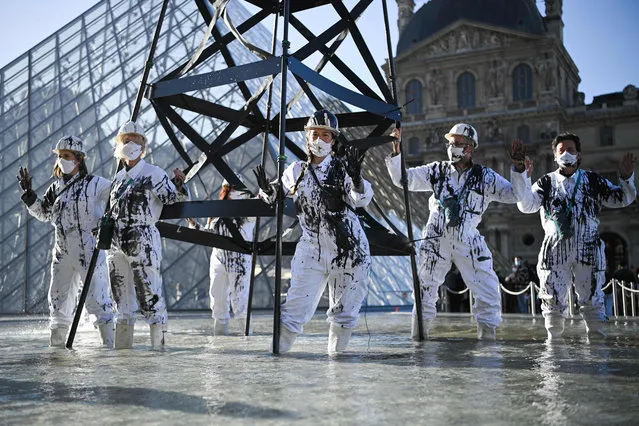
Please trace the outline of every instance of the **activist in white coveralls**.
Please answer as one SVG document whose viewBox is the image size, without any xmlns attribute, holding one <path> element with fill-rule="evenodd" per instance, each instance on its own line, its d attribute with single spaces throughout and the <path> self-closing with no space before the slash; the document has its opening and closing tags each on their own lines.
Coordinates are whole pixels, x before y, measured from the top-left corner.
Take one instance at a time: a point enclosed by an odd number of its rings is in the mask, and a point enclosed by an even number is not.
<svg viewBox="0 0 639 426">
<path fill-rule="evenodd" d="M 604 310 L 602 286 L 605 280 L 606 262 L 604 244 L 598 233 L 599 215 L 602 207 L 620 208 L 631 204 L 636 197 L 634 174 L 636 158 L 631 152 L 624 155 L 619 165 L 620 186 L 615 185 L 594 172 L 580 169 L 582 156 L 580 138 L 574 134 L 562 133 L 553 140 L 552 147 L 555 160 L 559 164 L 559 169 L 543 176 L 532 186 L 530 176 L 533 165 L 529 160 L 525 167 L 520 163 L 512 175 L 512 182 L 520 200 L 518 207 L 524 213 L 533 213 L 540 211 L 541 220 L 545 235 L 538 258 L 537 270 L 540 281 L 542 310 L 549 339 L 560 337 L 564 330 L 564 322 L 568 309 L 568 293 L 574 283 L 582 317 L 589 335 L 605 336 L 603 325 L 606 319 Z M 513 146 L 517 144 L 523 147 L 523 141 L 514 141 Z"/>
<path fill-rule="evenodd" d="M 18 179 L 24 192 L 22 199 L 27 206 L 29 213 L 40 221 L 52 223 L 55 229 L 55 238 L 52 252 L 51 277 L 48 298 L 50 317 L 50 345 L 56 347 L 64 347 L 66 336 L 74 314 L 77 296 L 84 283 L 92 254 L 96 246 L 94 233 L 104 212 L 104 206 L 109 195 L 110 182 L 102 177 L 89 175 L 85 162 L 86 157 L 81 139 L 74 136 L 65 136 L 58 141 L 53 152 L 58 155 L 52 172 L 56 180 L 48 187 L 41 201 L 32 190 L 31 177 L 27 168 L 20 168 Z M 98 258 L 86 301 L 87 312 L 94 317 L 94 326 L 98 327 L 103 345 L 113 347 L 113 303 L 110 293 L 104 252 Z"/>
<path fill-rule="evenodd" d="M 501 323 L 501 301 L 498 278 L 493 269 L 492 255 L 477 228 L 490 202 L 516 203 L 517 199 L 510 183 L 491 169 L 472 162 L 472 153 L 478 146 L 478 134 L 472 126 L 461 123 L 453 126 L 447 135 L 449 161 L 439 161 L 406 170 L 409 191 L 433 191 L 429 201 L 429 218 L 423 231 L 419 254 L 418 270 L 422 294 L 424 330 L 427 337 L 436 313 L 436 303 L 438 299 L 438 291 L 453 263 L 457 266 L 465 283 L 472 292 L 475 299 L 473 310 L 477 322 L 478 338 L 492 340 L 496 338 L 496 329 Z M 401 187 L 401 162 L 399 142 L 393 142 L 393 153 L 385 159 L 392 180 L 395 185 Z M 417 312 L 413 307 L 412 336 L 418 340 Z M 391 134 L 399 140 L 402 136 L 399 128 Z"/>
<path fill-rule="evenodd" d="M 121 159 L 125 166 L 116 175 L 110 197 L 110 215 L 115 221 L 115 228 L 112 246 L 107 255 L 111 286 L 117 309 L 115 341 L 115 349 L 131 348 L 137 310 L 141 311 L 150 326 L 151 343 L 154 348 L 164 347 L 166 328 L 168 319 L 165 301 L 162 291 L 162 279 L 160 271 L 162 256 L 161 237 L 155 224 L 159 219 L 164 205 L 189 199 L 188 191 L 183 187 L 184 173 L 178 169 L 173 170 L 175 176 L 172 182 L 161 168 L 148 163 L 142 158 L 145 154 L 148 141 L 143 131 L 135 122 L 129 121 L 122 125 L 116 137 L 115 157 Z"/>
<path fill-rule="evenodd" d="M 214 323 L 214 335 L 229 335 L 229 319 L 239 320 L 241 329 L 245 328 L 247 314 L 251 267 L 251 255 L 213 247 L 210 260 L 210 282 L 209 297 Z M 210 218 L 207 222 L 205 229 L 215 234 L 230 237 L 234 236 L 228 225 L 233 224 L 237 229 L 245 241 L 252 241 L 255 224 L 255 217 L 237 217 L 235 218 Z M 219 200 L 241 200 L 251 195 L 245 191 L 236 189 L 225 180 L 219 195 Z M 199 225 L 190 218 L 189 223 L 197 229 Z"/>
<path fill-rule="evenodd" d="M 261 196 L 270 202 L 274 201 L 277 193 L 294 198 L 302 231 L 291 265 L 291 284 L 281 311 L 281 322 L 280 351 L 285 352 L 290 350 L 298 334 L 303 332 L 303 327 L 313 316 L 327 283 L 329 288 L 329 307 L 327 311 L 329 330 L 328 353 L 332 354 L 346 350 L 353 329 L 358 325 L 360 307 L 366 294 L 371 261 L 368 241 L 357 216 L 351 209 L 365 206 L 371 201 L 373 194 L 372 186 L 361 177 L 361 158 L 356 149 L 347 149 L 346 162 L 336 156 L 336 137 L 339 131 L 337 117 L 327 110 L 318 110 L 310 117 L 305 127 L 309 162 L 296 161 L 285 170 L 282 177 L 282 188 L 279 192 L 268 181 L 262 167 L 255 169 Z"/>
</svg>

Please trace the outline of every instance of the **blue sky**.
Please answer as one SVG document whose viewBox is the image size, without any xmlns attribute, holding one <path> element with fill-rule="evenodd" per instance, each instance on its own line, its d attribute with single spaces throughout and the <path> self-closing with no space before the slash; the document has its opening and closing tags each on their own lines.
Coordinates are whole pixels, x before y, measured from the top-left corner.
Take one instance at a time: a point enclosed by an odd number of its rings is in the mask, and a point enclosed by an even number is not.
<svg viewBox="0 0 639 426">
<path fill-rule="evenodd" d="M 639 26 L 636 21 L 639 16 L 639 0 L 564 0 L 564 43 L 580 71 L 581 80 L 580 91 L 586 92 L 586 102 L 591 102 L 593 95 L 620 91 L 629 83 L 639 86 L 639 62 L 636 45 L 639 40 Z M 3 12 L 0 18 L 0 34 L 3 44 L 0 54 L 0 67 L 3 67 L 96 3 L 96 0 L 39 0 L 17 1 L 2 1 Z M 376 46 L 372 53 L 380 65 L 387 58 L 380 6 L 375 5 L 359 21 L 360 29 L 371 46 Z M 396 21 L 396 0 L 387 0 L 393 32 L 393 47 L 397 42 Z M 324 7 L 313 12 L 313 20 L 322 28 L 321 23 L 332 20 L 334 15 L 327 12 L 319 13 Z M 537 0 L 538 8 L 544 13 L 544 0 Z M 426 0 L 416 0 L 417 10 Z M 355 0 L 345 0 L 347 6 L 351 7 Z M 347 49 L 341 56 L 346 59 L 350 56 Z M 343 49 L 353 48 L 351 44 L 344 44 Z M 293 49 L 298 41 L 291 37 Z M 340 79 L 336 76 L 329 74 L 330 78 Z M 380 5 L 382 0 L 374 0 Z M 308 22 L 308 18 L 304 17 L 304 23 Z"/>
</svg>

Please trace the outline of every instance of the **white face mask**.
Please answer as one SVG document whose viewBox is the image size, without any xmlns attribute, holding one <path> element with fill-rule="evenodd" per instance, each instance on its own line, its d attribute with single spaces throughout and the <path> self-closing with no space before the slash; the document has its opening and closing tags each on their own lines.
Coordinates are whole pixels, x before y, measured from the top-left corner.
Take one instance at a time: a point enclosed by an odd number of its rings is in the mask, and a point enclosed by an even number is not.
<svg viewBox="0 0 639 426">
<path fill-rule="evenodd" d="M 325 157 L 332 152 L 332 144 L 324 142 L 321 138 L 317 138 L 309 141 L 308 144 L 310 150 L 312 154 L 318 157 Z"/>
<path fill-rule="evenodd" d="M 122 146 L 118 146 L 119 150 L 122 155 L 118 156 L 118 150 L 116 147 L 116 156 L 121 157 L 119 158 L 124 158 L 130 161 L 133 161 L 139 158 L 142 152 L 142 147 L 134 142 L 128 142 Z"/>
<path fill-rule="evenodd" d="M 74 170 L 77 165 L 74 160 L 67 160 L 63 158 L 58 158 L 57 163 L 60 168 L 64 174 L 69 174 Z"/>
<path fill-rule="evenodd" d="M 576 165 L 578 159 L 577 155 L 571 154 L 569 152 L 565 152 L 555 160 L 561 167 L 571 167 L 575 165 Z"/>
<path fill-rule="evenodd" d="M 451 145 L 449 145 L 447 151 L 450 162 L 451 161 L 454 163 L 461 161 L 464 157 L 464 152 L 465 148 L 461 147 L 455 147 Z"/>
</svg>

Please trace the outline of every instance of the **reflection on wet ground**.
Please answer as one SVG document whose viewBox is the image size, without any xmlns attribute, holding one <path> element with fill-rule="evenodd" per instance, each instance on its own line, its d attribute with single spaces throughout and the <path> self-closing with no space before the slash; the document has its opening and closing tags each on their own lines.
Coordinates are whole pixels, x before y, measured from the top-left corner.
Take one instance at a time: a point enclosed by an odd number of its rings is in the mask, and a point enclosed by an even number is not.
<svg viewBox="0 0 639 426">
<path fill-rule="evenodd" d="M 495 343 L 477 342 L 474 322 L 466 315 L 441 315 L 436 321 L 431 340 L 422 344 L 410 341 L 410 313 L 367 313 L 353 337 L 348 353 L 333 358 L 326 355 L 328 327 L 321 314 L 316 316 L 289 354 L 274 357 L 270 352 L 272 320 L 269 312 L 255 316 L 255 336 L 212 337 L 212 321 L 204 314 L 173 315 L 170 320 L 169 347 L 164 353 L 150 350 L 148 327 L 140 320 L 136 327 L 134 350 L 115 351 L 98 348 L 97 332 L 86 326 L 79 332 L 73 351 L 47 348 L 48 332 L 44 319 L 0 318 L 0 424 L 117 424 L 124 423 L 165 424 L 292 424 L 397 424 L 401 423 L 458 424 L 636 424 L 639 417 L 639 321 L 619 321 L 610 324 L 608 340 L 589 341 L 580 320 L 568 321 L 565 339 L 560 342 L 546 343 L 542 320 L 524 316 L 506 316 Z"/>
</svg>

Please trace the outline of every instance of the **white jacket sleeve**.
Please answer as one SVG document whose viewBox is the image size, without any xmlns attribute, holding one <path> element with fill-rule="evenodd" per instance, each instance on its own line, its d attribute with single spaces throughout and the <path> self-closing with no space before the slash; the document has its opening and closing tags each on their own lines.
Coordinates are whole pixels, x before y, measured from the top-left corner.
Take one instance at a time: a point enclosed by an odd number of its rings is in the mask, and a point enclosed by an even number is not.
<svg viewBox="0 0 639 426">
<path fill-rule="evenodd" d="M 432 191 L 433 189 L 430 178 L 432 174 L 432 169 L 431 165 L 426 165 L 407 169 L 406 170 L 408 189 L 410 191 Z M 401 154 L 393 156 L 390 155 L 386 157 L 385 162 L 393 184 L 401 188 Z"/>
<path fill-rule="evenodd" d="M 53 204 L 50 203 L 49 200 L 56 200 L 56 182 L 49 186 L 42 200 L 36 198 L 32 203 L 27 205 L 28 212 L 35 218 L 40 221 L 45 222 L 53 222 Z"/>
<path fill-rule="evenodd" d="M 517 203 L 519 199 L 511 183 L 492 169 L 487 169 L 491 177 L 489 181 L 491 187 L 487 189 L 487 194 L 490 200 L 502 203 L 511 204 Z"/>
<path fill-rule="evenodd" d="M 111 187 L 111 181 L 101 177 L 95 175 L 96 183 L 96 199 L 102 202 L 106 203 L 109 198 Z"/>
<path fill-rule="evenodd" d="M 518 202 L 517 203 L 518 209 L 523 213 L 535 213 L 541 208 L 542 202 L 541 190 L 538 184 L 532 185 L 530 177 L 528 177 L 526 171 L 519 173 L 511 169 L 511 177 L 513 189 Z"/>
<path fill-rule="evenodd" d="M 190 201 L 190 193 L 186 185 L 182 185 L 182 192 L 178 190 L 165 172 L 161 171 L 158 173 L 153 175 L 152 180 L 153 186 L 152 191 L 164 205 L 172 204 L 176 202 Z"/>
<path fill-rule="evenodd" d="M 637 198 L 637 192 L 634 181 L 635 177 L 634 172 L 630 178 L 625 180 L 620 178 L 620 186 L 615 185 L 606 179 L 601 178 L 605 181 L 601 184 L 607 186 L 608 190 L 602 194 L 602 204 L 607 207 L 612 208 L 621 208 L 629 205 Z"/>
<path fill-rule="evenodd" d="M 352 179 L 347 175 L 345 179 L 347 198 L 347 203 L 355 208 L 364 207 L 369 204 L 373 197 L 373 192 L 372 185 L 366 180 L 362 178 L 362 185 L 364 186 L 364 190 L 361 194 L 355 190 L 352 184 Z"/>
</svg>

